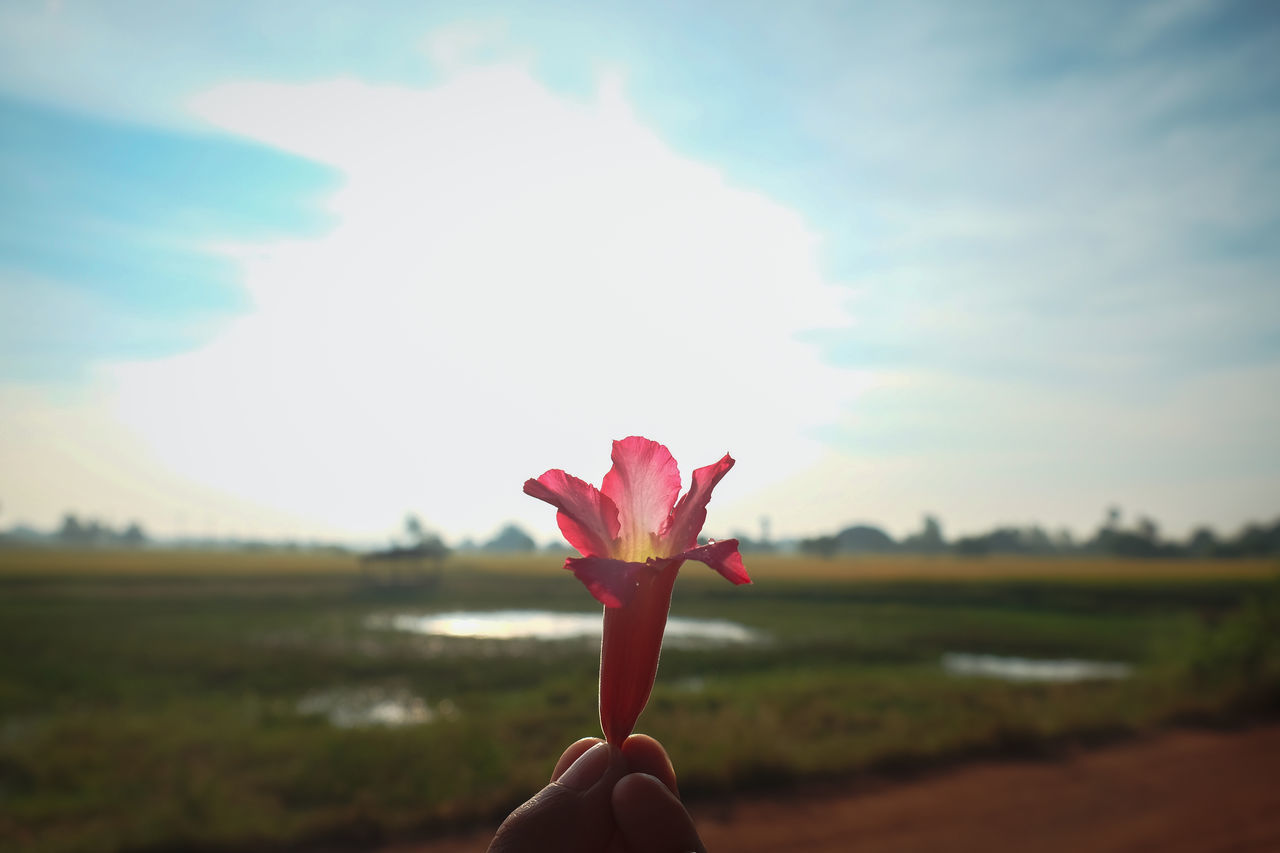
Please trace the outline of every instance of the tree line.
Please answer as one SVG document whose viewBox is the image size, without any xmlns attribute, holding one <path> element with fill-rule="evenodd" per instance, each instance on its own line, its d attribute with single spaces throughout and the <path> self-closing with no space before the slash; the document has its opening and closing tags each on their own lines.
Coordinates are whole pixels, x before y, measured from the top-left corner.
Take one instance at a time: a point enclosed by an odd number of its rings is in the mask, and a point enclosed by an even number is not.
<svg viewBox="0 0 1280 853">
<path fill-rule="evenodd" d="M 1280 556 L 1280 521 L 1247 524 L 1234 534 L 1220 535 L 1208 526 L 1199 527 L 1183 540 L 1163 536 L 1156 521 L 1142 516 L 1126 526 L 1119 508 L 1110 508 L 1096 531 L 1085 539 L 1077 539 L 1066 528 L 1051 532 L 1038 525 L 997 527 L 985 533 L 948 540 L 937 517 L 925 514 L 920 529 L 898 540 L 878 526 L 866 524 L 851 525 L 831 534 L 773 543 L 766 538 L 735 534 L 744 552 L 798 552 L 825 557 L 849 554 L 955 554 L 965 556 L 1004 555 L 1091 555 L 1129 557 L 1255 557 Z M 112 547 L 139 548 L 156 544 L 137 521 L 120 527 L 67 512 L 57 530 L 45 532 L 19 526 L 0 534 L 0 545 L 56 545 L 80 548 Z M 405 517 L 402 537 L 393 538 L 392 547 L 412 550 L 440 560 L 454 551 L 526 553 L 542 550 L 532 536 L 515 524 L 504 525 L 494 536 L 481 542 L 466 539 L 451 547 L 413 513 Z M 168 543 L 194 547 L 269 548 L 324 547 L 331 550 L 348 550 L 337 544 L 202 539 Z M 568 545 L 557 540 L 544 550 L 566 551 Z"/>
<path fill-rule="evenodd" d="M 18 526 L 0 534 L 0 544 L 18 545 L 27 544 L 61 545 L 79 548 L 114 547 L 136 548 L 146 546 L 151 541 L 141 524 L 135 521 L 121 527 L 115 527 L 98 519 L 80 518 L 76 513 L 65 513 L 58 529 L 48 532 L 43 532 L 27 526 Z"/>
<path fill-rule="evenodd" d="M 1131 557 L 1255 557 L 1280 556 L 1280 518 L 1271 523 L 1249 523 L 1232 535 L 1220 535 L 1209 526 L 1201 526 L 1183 540 L 1162 536 L 1158 523 L 1147 517 L 1140 517 L 1131 525 L 1124 525 L 1119 508 L 1110 508 L 1098 530 L 1082 541 L 1064 529 L 1051 532 L 1039 526 L 1002 526 L 985 533 L 947 540 L 937 517 L 926 515 L 920 530 L 898 540 L 874 525 L 853 525 L 833 534 L 801 539 L 796 546 L 803 553 L 826 557 L 842 554 L 876 553 L 951 554 L 978 556 L 993 554 L 1028 555 L 1089 555 Z M 767 543 L 743 542 L 744 548 L 767 549 Z"/>
</svg>

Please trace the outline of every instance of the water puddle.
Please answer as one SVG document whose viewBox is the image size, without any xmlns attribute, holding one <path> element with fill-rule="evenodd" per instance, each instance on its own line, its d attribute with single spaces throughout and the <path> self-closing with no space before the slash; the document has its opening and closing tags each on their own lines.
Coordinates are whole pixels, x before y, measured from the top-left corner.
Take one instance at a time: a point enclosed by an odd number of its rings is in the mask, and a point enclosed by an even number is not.
<svg viewBox="0 0 1280 853">
<path fill-rule="evenodd" d="M 1127 663 L 1070 659 L 1038 659 L 966 653 L 944 653 L 940 662 L 945 671 L 953 675 L 990 677 L 1015 682 L 1053 682 L 1062 683 L 1092 680 L 1120 680 L 1132 677 L 1133 667 Z"/>
<path fill-rule="evenodd" d="M 405 614 L 373 617 L 368 622 L 369 627 L 390 629 L 437 637 L 485 640 L 528 641 L 598 640 L 601 634 L 602 613 L 571 613 L 531 610 L 502 610 L 498 611 L 461 611 L 424 615 Z M 667 622 L 664 642 L 667 646 L 685 648 L 756 643 L 764 639 L 760 633 L 737 623 L 721 620 L 672 617 Z"/>
<path fill-rule="evenodd" d="M 341 688 L 312 692 L 299 700 L 295 709 L 298 714 L 325 716 L 332 726 L 346 729 L 378 726 L 395 727 L 426 724 L 442 718 L 447 719 L 457 716 L 457 709 L 450 700 L 443 700 L 433 708 L 423 699 L 405 690 L 368 687 L 364 688 Z"/>
</svg>

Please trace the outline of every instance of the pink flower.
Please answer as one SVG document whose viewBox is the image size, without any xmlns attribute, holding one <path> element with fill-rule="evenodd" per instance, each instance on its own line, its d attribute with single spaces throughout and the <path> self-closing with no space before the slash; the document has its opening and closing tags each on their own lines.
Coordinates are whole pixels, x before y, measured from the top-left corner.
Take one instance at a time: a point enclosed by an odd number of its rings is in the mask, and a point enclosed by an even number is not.
<svg viewBox="0 0 1280 853">
<path fill-rule="evenodd" d="M 558 525 L 566 538 L 583 556 L 567 559 L 565 565 L 605 607 L 600 672 L 600 720 L 607 741 L 620 746 L 631 732 L 652 691 L 675 578 L 684 560 L 701 561 L 735 584 L 750 583 L 735 540 L 722 540 L 698 547 L 697 543 L 713 488 L 735 462 L 727 453 L 719 462 L 693 471 L 691 488 L 679 501 L 680 477 L 676 461 L 665 446 L 636 435 L 613 443 L 612 466 L 599 489 L 558 469 L 524 483 L 524 493 L 556 506 Z"/>
</svg>

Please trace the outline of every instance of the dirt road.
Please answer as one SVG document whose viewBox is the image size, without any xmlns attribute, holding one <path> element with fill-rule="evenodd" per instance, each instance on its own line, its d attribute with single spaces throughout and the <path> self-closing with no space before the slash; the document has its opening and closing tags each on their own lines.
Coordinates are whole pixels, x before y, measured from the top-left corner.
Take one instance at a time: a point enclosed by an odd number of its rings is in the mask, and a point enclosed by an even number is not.
<svg viewBox="0 0 1280 853">
<path fill-rule="evenodd" d="M 1078 753 L 1056 761 L 975 763 L 907 782 L 890 782 L 695 805 L 693 813 L 709 850 L 725 853 L 802 850 L 812 853 L 939 851 L 1160 851 L 1166 853 L 1217 851 L 1280 851 L 1280 725 L 1229 733 L 1181 730 Z M 486 849 L 490 833 L 397 849 L 401 853 L 467 853 Z"/>
</svg>

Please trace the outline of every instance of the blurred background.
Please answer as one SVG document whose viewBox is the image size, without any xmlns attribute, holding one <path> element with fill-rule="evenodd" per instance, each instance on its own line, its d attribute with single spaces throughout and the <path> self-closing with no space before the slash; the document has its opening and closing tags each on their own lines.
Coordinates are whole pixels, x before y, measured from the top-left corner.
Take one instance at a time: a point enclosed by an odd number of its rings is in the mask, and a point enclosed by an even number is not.
<svg viewBox="0 0 1280 853">
<path fill-rule="evenodd" d="M 1280 13 L 1268 2 L 874 4 L 29 2 L 0 6 L 0 793 L 0 844 L 40 850 L 380 846 L 484 827 L 537 788 L 564 744 L 593 730 L 598 611 L 559 566 L 566 552 L 549 508 L 521 494 L 523 480 L 557 467 L 599 484 L 613 439 L 640 433 L 670 446 L 685 475 L 730 451 L 739 463 L 716 491 L 705 533 L 740 538 L 757 585 L 739 591 L 686 569 L 655 699 L 640 725 L 668 743 L 692 800 L 717 803 L 979 756 L 1033 755 L 1185 722 L 1271 719 L 1277 705 L 1280 524 Z"/>
</svg>

